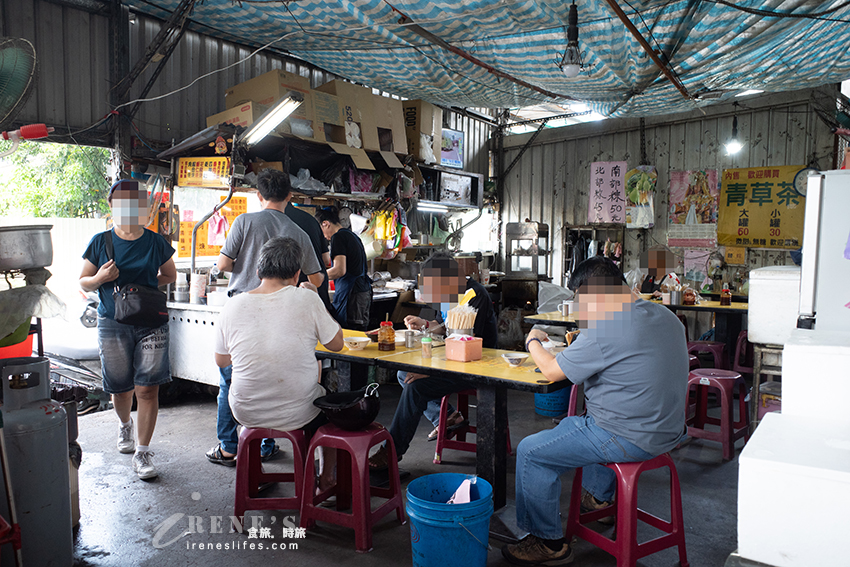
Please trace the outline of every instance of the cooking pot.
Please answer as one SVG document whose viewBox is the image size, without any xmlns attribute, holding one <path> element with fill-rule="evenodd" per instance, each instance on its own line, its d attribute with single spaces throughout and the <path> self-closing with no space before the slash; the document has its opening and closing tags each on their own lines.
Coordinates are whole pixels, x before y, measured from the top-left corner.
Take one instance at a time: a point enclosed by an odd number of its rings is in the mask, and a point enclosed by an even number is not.
<svg viewBox="0 0 850 567">
<path fill-rule="evenodd" d="M 380 409 L 380 400 L 377 394 L 377 384 L 371 384 L 365 388 L 357 391 L 332 393 L 314 400 L 313 404 L 321 409 L 331 423 L 344 430 L 353 431 L 363 429 L 374 421 Z"/>
<path fill-rule="evenodd" d="M 52 225 L 32 225 L 28 226 L 14 226 L 0 227 L 0 271 L 20 270 L 50 266 L 53 259 L 53 250 L 50 232 Z"/>
</svg>

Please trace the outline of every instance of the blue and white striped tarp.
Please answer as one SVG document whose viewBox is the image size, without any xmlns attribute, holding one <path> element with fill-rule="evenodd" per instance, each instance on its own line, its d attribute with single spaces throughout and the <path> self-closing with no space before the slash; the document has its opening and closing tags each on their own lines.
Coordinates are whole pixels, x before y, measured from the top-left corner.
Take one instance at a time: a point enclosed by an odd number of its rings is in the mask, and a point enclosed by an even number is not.
<svg viewBox="0 0 850 567">
<path fill-rule="evenodd" d="M 268 0 L 200 0 L 190 18 L 208 27 L 210 35 L 258 46 L 277 40 L 273 45 L 333 73 L 406 98 L 420 98 L 438 104 L 466 107 L 515 108 L 550 102 L 582 101 L 604 116 L 646 116 L 680 112 L 727 100 L 743 90 L 791 91 L 850 79 L 850 3 L 846 0 L 670 0 L 618 1 L 629 19 L 665 58 L 690 95 L 722 92 L 719 98 L 686 97 L 667 79 L 604 0 L 576 0 L 579 17 L 579 43 L 586 70 L 574 79 L 565 78 L 554 61 L 565 48 L 569 1 L 552 0 L 391 0 L 294 0 L 286 3 Z M 495 69 L 538 88 L 530 88 L 497 76 L 488 70 L 423 38 L 405 24 L 411 22 Z M 133 7 L 162 18 L 178 6 L 180 0 L 148 0 Z"/>
</svg>

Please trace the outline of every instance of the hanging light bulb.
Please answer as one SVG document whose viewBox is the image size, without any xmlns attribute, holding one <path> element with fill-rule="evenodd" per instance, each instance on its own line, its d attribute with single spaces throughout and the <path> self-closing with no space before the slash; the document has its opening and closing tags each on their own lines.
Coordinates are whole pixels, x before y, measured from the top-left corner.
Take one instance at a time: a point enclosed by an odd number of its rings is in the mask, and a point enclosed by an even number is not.
<svg viewBox="0 0 850 567">
<path fill-rule="evenodd" d="M 580 50 L 578 44 L 578 24 L 577 7 L 574 1 L 570 6 L 568 17 L 567 38 L 567 47 L 560 61 L 556 59 L 556 63 L 567 78 L 575 78 L 583 69 L 583 64 Z"/>
<path fill-rule="evenodd" d="M 740 141 L 738 137 L 737 120 L 737 116 L 733 117 L 733 122 L 732 137 L 729 142 L 725 146 L 727 151 L 727 155 L 733 155 L 738 153 L 743 147 L 743 145 Z"/>
</svg>

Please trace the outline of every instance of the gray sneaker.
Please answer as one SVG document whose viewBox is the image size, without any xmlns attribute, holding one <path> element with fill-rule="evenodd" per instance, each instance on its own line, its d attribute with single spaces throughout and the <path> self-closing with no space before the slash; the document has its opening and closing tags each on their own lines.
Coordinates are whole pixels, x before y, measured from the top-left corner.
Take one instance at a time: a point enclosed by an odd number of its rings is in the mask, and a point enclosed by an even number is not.
<svg viewBox="0 0 850 567">
<path fill-rule="evenodd" d="M 134 424 L 133 420 L 131 419 L 129 424 L 125 426 L 124 425 L 120 426 L 120 430 L 117 445 L 119 452 L 125 454 L 133 453 L 135 451 Z"/>
<path fill-rule="evenodd" d="M 152 462 L 153 452 L 149 451 L 143 452 L 136 452 L 133 458 L 133 469 L 137 474 L 140 479 L 145 480 L 151 479 L 158 476 L 158 472 Z"/>
</svg>

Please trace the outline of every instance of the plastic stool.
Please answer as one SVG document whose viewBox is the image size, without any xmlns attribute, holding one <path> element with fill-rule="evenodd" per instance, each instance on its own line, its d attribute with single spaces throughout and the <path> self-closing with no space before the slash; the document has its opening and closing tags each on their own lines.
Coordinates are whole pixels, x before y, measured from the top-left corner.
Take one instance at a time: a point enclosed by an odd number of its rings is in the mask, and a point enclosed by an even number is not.
<svg viewBox="0 0 850 567">
<path fill-rule="evenodd" d="M 701 364 L 698 357 L 696 355 L 690 354 L 689 357 L 689 371 L 694 369 L 701 368 Z"/>
<path fill-rule="evenodd" d="M 372 550 L 372 527 L 376 521 L 395 509 L 398 521 L 403 525 L 406 521 L 398 471 L 397 457 L 392 439 L 388 431 L 381 424 L 373 423 L 361 431 L 347 431 L 330 424 L 320 427 L 314 435 L 308 449 L 300 518 L 300 527 L 312 528 L 318 520 L 355 529 L 356 552 L 365 553 Z M 317 495 L 313 456 L 316 448 L 320 446 L 337 449 L 337 484 Z M 370 448 L 385 441 L 389 450 L 389 488 L 370 486 L 368 457 Z M 337 500 L 336 510 L 319 507 L 319 504 L 335 493 Z M 370 504 L 372 495 L 388 499 L 373 511 Z M 340 512 L 351 506 L 351 513 Z"/>
<path fill-rule="evenodd" d="M 602 509 L 584 513 L 580 513 L 582 488 L 582 468 L 576 469 L 572 490 L 565 537 L 568 543 L 574 535 L 579 537 L 614 556 L 618 567 L 634 567 L 638 559 L 670 547 L 678 546 L 680 566 L 689 567 L 686 555 L 680 484 L 674 463 L 669 454 L 665 453 L 648 461 L 623 463 L 611 463 L 604 465 L 615 472 L 617 479 L 615 503 Z M 641 472 L 666 467 L 670 470 L 670 483 L 671 521 L 667 522 L 638 508 L 638 482 Z M 617 522 L 616 540 L 609 539 L 583 525 L 610 515 L 613 508 L 615 510 Z M 664 532 L 662 536 L 639 544 L 637 540 L 638 519 Z"/>
<path fill-rule="evenodd" d="M 749 414 L 746 401 L 747 389 L 745 382 L 739 373 L 726 370 L 709 368 L 690 371 L 688 386 L 688 406 L 686 410 L 686 423 L 688 427 L 688 436 L 721 442 L 723 446 L 723 460 L 733 459 L 735 441 L 743 436 L 747 441 L 749 437 Z M 721 419 L 707 417 L 707 400 L 708 388 L 715 388 L 720 393 Z M 734 391 L 737 386 L 739 399 L 739 414 L 738 421 L 733 422 L 733 403 Z M 704 426 L 708 425 L 720 425 L 721 431 L 707 431 Z M 691 389 L 695 390 L 696 398 L 694 405 L 689 402 Z"/>
<path fill-rule="evenodd" d="M 705 352 L 711 353 L 714 359 L 714 368 L 729 370 L 727 351 L 725 343 L 713 341 L 691 341 L 687 343 L 689 354 L 695 354 Z"/>
<path fill-rule="evenodd" d="M 466 434 L 476 434 L 477 426 L 467 425 L 456 430 L 456 439 L 449 439 L 446 424 L 450 394 L 442 398 L 440 410 L 440 418 L 438 429 L 437 444 L 433 461 L 434 464 L 440 464 L 443 449 L 452 449 L 474 453 L 478 450 L 476 443 L 466 441 Z M 464 416 L 469 417 L 469 396 L 477 396 L 477 390 L 470 389 L 457 392 L 457 408 Z M 512 455 L 509 426 L 507 432 L 507 454 Z"/>
<path fill-rule="evenodd" d="M 237 451 L 236 478 L 234 514 L 237 518 L 243 516 L 246 510 L 299 510 L 301 506 L 304 468 L 303 457 L 307 446 L 306 437 L 303 431 L 297 430 L 288 432 L 270 429 L 257 429 L 243 428 L 240 434 Z M 294 462 L 294 473 L 266 473 L 262 471 L 261 443 L 264 438 L 286 438 L 291 442 Z M 294 482 L 295 497 L 274 497 L 264 498 L 258 497 L 260 484 L 269 483 Z"/>
<path fill-rule="evenodd" d="M 748 331 L 744 330 L 739 333 L 736 344 L 735 355 L 730 369 L 741 374 L 753 375 L 753 348 L 748 339 Z M 751 366 L 744 366 L 748 361 Z"/>
<path fill-rule="evenodd" d="M 676 315 L 684 327 L 686 340 L 686 343 L 690 343 L 689 333 L 688 328 L 688 322 L 686 316 L 682 314 L 678 313 Z"/>
</svg>

